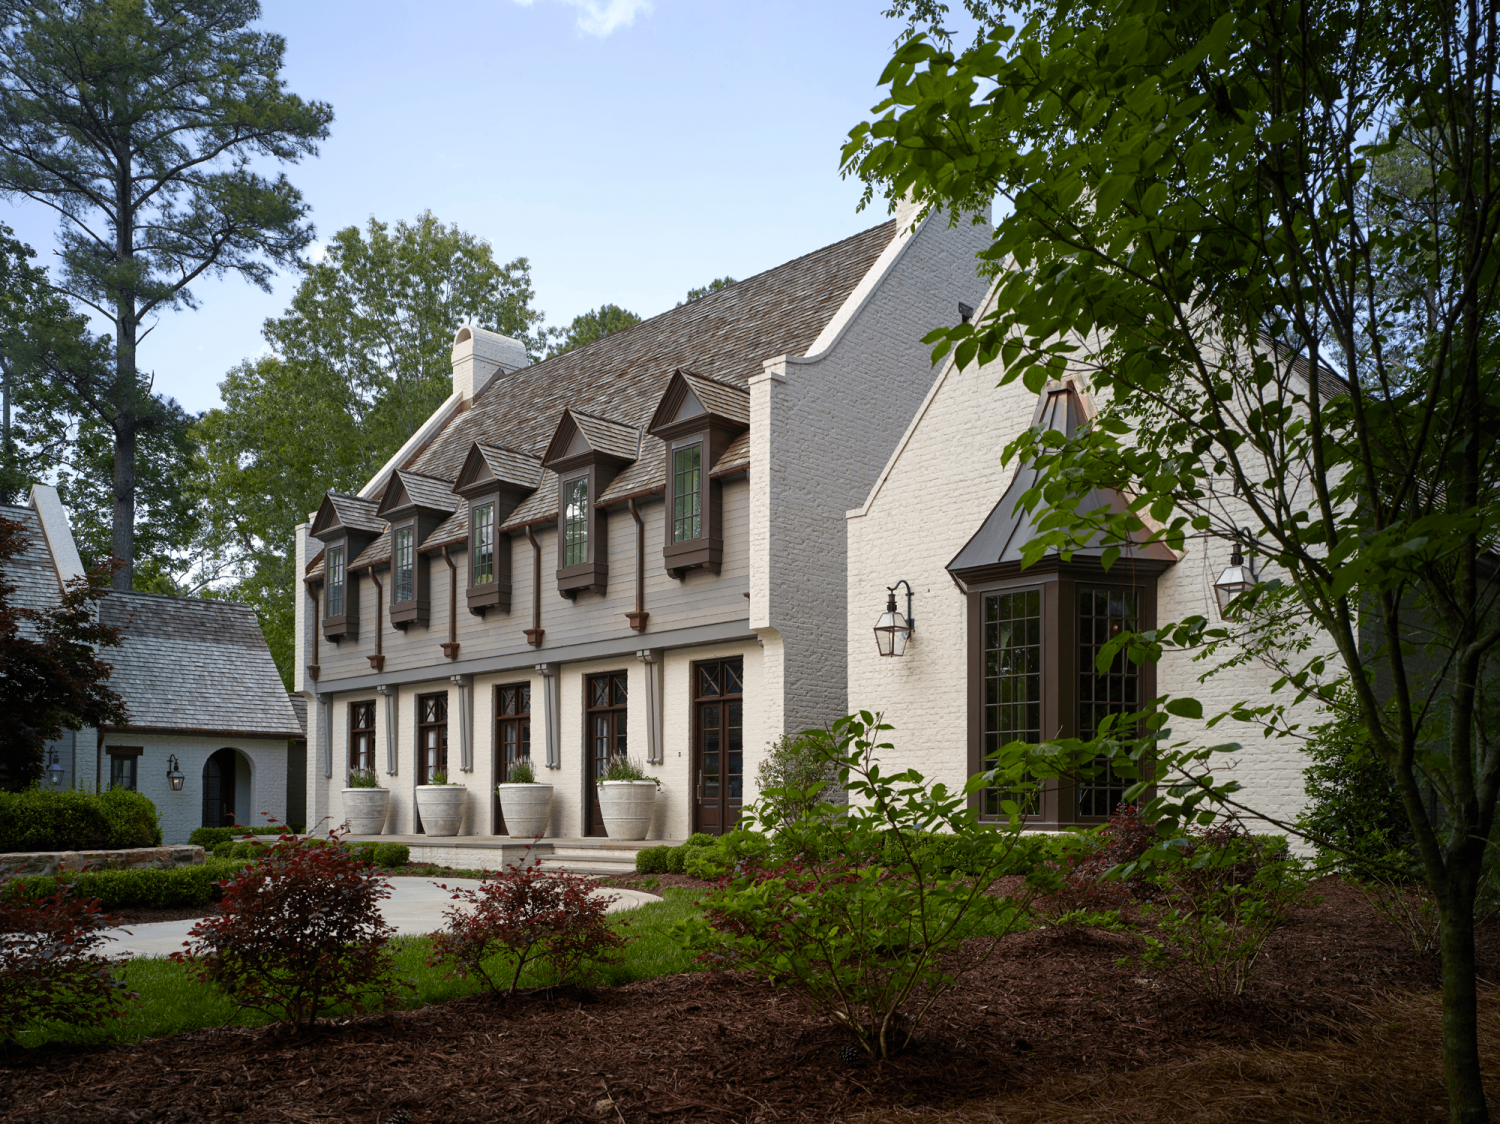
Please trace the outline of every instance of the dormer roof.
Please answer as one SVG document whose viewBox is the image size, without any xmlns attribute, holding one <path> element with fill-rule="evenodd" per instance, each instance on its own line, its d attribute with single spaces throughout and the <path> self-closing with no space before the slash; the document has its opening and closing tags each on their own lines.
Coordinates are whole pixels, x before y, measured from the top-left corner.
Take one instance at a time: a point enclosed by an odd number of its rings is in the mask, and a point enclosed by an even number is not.
<svg viewBox="0 0 1500 1124">
<path fill-rule="evenodd" d="M 1023 559 L 1022 548 L 1039 534 L 1033 515 L 1018 507 L 1022 496 L 1038 483 L 1039 471 L 1031 461 L 1021 463 L 1010 485 L 975 534 L 947 566 L 948 571 L 965 580 L 976 580 L 1019 569 Z M 1071 438 L 1087 422 L 1088 414 L 1076 388 L 1071 383 L 1042 390 L 1034 426 L 1056 430 Z M 1161 569 L 1178 561 L 1176 554 L 1161 542 L 1144 543 L 1146 536 L 1132 533 L 1123 549 L 1123 557 Z M 1113 512 L 1124 512 L 1130 507 L 1126 496 L 1112 488 L 1096 488 L 1080 501 L 1077 510 L 1087 512 L 1107 507 Z M 1101 539 L 1073 552 L 1073 558 L 1097 560 L 1106 549 Z"/>
<path fill-rule="evenodd" d="M 451 490 L 460 495 L 465 495 L 498 485 L 524 492 L 532 491 L 540 484 L 543 473 L 542 460 L 535 455 L 503 447 L 474 442 Z"/>
<path fill-rule="evenodd" d="M 619 467 L 636 460 L 640 454 L 642 432 L 640 428 L 568 407 L 563 412 L 542 460 L 543 467 L 557 471 L 566 471 L 579 465 L 602 460 Z"/>
<path fill-rule="evenodd" d="M 388 521 L 416 510 L 447 515 L 458 509 L 458 499 L 447 481 L 405 470 L 395 470 L 384 491 L 377 510 L 379 516 Z"/>
<path fill-rule="evenodd" d="M 330 492 L 325 495 L 312 525 L 311 535 L 325 542 L 351 534 L 369 536 L 378 536 L 384 528 L 384 523 L 379 516 L 377 502 L 356 496 Z"/>
<path fill-rule="evenodd" d="M 673 373 L 647 428 L 652 436 L 673 437 L 711 423 L 738 431 L 749 427 L 749 395 L 747 389 L 723 383 L 679 368 Z"/>
</svg>

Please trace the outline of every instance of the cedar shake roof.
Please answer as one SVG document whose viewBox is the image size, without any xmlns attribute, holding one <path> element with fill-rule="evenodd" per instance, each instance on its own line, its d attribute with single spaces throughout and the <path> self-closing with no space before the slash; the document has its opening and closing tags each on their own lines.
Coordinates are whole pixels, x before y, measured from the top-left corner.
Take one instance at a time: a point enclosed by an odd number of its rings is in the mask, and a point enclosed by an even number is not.
<svg viewBox="0 0 1500 1124">
<path fill-rule="evenodd" d="M 99 605 L 102 622 L 122 629 L 122 645 L 106 654 L 114 668 L 108 684 L 124 698 L 130 718 L 130 728 L 235 733 L 280 738 L 303 738 L 304 732 L 267 647 L 252 607 L 238 603 L 129 592 L 111 592 Z"/>
<path fill-rule="evenodd" d="M 335 520 L 345 529 L 377 535 L 385 528 L 385 522 L 377 516 L 377 501 L 357 496 L 330 492 L 326 495 L 311 532 L 315 537 Z"/>
<path fill-rule="evenodd" d="M 539 485 L 543 474 L 541 462 L 537 456 L 502 447 L 476 443 L 475 447 L 483 458 L 492 476 L 498 481 L 533 489 Z"/>
<path fill-rule="evenodd" d="M 396 469 L 388 483 L 379 506 L 382 514 L 400 507 L 412 506 L 449 513 L 455 510 L 459 502 L 452 490 L 452 479 L 445 480 L 402 469 Z M 398 504 L 398 491 L 404 491 L 407 502 Z"/>
<path fill-rule="evenodd" d="M 405 467 L 433 478 L 455 481 L 472 444 L 478 442 L 541 455 L 548 446 L 563 410 L 570 407 L 643 431 L 674 371 L 680 368 L 733 387 L 746 387 L 768 358 L 804 354 L 896 234 L 893 220 L 555 357 L 497 378 Z M 660 478 L 661 445 L 652 438 L 627 473 L 633 476 L 649 462 Z M 540 499 L 540 491 L 521 506 L 531 509 Z M 525 521 L 519 508 L 507 526 Z"/>
</svg>

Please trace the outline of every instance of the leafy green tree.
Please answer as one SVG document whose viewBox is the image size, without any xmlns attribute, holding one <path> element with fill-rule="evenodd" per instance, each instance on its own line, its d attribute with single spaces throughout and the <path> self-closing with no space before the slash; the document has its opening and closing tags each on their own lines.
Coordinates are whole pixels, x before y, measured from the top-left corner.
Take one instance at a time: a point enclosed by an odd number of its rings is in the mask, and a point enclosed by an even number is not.
<svg viewBox="0 0 1500 1124">
<path fill-rule="evenodd" d="M 1003 455 L 1034 458 L 1042 477 L 1023 501 L 1042 521 L 1028 559 L 1102 536 L 1115 552 L 1129 534 L 1159 537 L 1178 548 L 1250 538 L 1264 580 L 1237 600 L 1223 625 L 1189 617 L 1118 641 L 1138 660 L 1189 650 L 1224 667 L 1264 659 L 1284 672 L 1270 701 L 1249 699 L 1216 718 L 1295 735 L 1288 704 L 1351 692 L 1370 750 L 1390 773 L 1441 916 L 1445 1071 L 1453 1121 L 1488 1120 L 1478 1056 L 1473 907 L 1500 791 L 1500 711 L 1493 667 L 1500 634 L 1493 535 L 1500 522 L 1500 371 L 1495 316 L 1500 299 L 1497 26 L 1494 2 L 1464 5 L 1423 0 L 1228 0 L 1088 0 L 1063 6 L 1023 4 L 1013 26 L 990 22 L 977 44 L 957 53 L 925 34 L 901 41 L 883 77 L 890 95 L 850 136 L 844 167 L 884 194 L 958 212 L 1008 202 L 985 257 L 997 276 L 992 310 L 982 321 L 932 333 L 937 353 L 992 362 L 1036 392 L 1064 370 L 1086 371 L 1100 412 L 1074 437 L 1028 430 Z M 1213 775 L 1220 746 L 1170 741 L 1165 716 L 1201 716 L 1196 699 L 1157 700 L 1154 737 L 1138 741 L 1125 721 L 1093 742 L 1057 747 L 1080 758 L 1103 751 L 1157 789 L 1152 816 L 1207 816 L 1207 800 L 1237 805 L 1234 784 Z M 1129 512 L 1079 509 L 1092 488 L 1112 487 L 1134 497 Z M 1401 190 L 1374 168 L 1394 158 L 1402 165 Z"/>
<path fill-rule="evenodd" d="M 267 290 L 275 265 L 293 263 L 313 236 L 300 194 L 282 175 L 270 180 L 250 167 L 257 160 L 292 162 L 317 153 L 316 142 L 327 136 L 332 109 L 287 93 L 280 78 L 285 40 L 248 27 L 261 13 L 253 0 L 0 0 L 0 193 L 36 201 L 59 213 L 60 290 L 113 325 L 114 361 L 106 368 L 74 367 L 62 382 L 74 413 L 107 427 L 113 442 L 111 548 L 122 563 L 113 576 L 116 588 L 130 588 L 134 579 L 138 448 L 144 432 L 174 425 L 172 412 L 137 366 L 137 345 L 163 311 L 197 305 L 190 285 L 201 277 L 235 273 Z"/>
<path fill-rule="evenodd" d="M 641 321 L 641 317 L 632 312 L 613 304 L 603 304 L 597 309 L 586 312 L 575 317 L 567 329 L 563 329 L 547 354 L 549 358 L 592 342 L 614 332 L 627 328 Z"/>
<path fill-rule="evenodd" d="M 690 303 L 713 293 L 729 287 L 736 283 L 734 277 L 726 276 L 712 280 L 706 286 L 690 288 L 684 301 L 678 303 L 677 307 Z"/>
<path fill-rule="evenodd" d="M 220 385 L 224 406 L 207 414 L 194 432 L 201 445 L 194 485 L 212 519 L 202 531 L 201 548 L 224 560 L 233 579 L 219 591 L 253 605 L 283 678 L 291 683 L 295 628 L 295 599 L 302 587 L 294 566 L 294 529 L 330 490 L 357 491 L 452 392 L 452 340 L 460 324 L 473 323 L 525 341 L 534 355 L 542 347 L 542 315 L 531 307 L 533 296 L 527 259 L 498 263 L 489 244 L 424 212 L 414 224 L 370 222 L 365 232 L 352 226 L 334 234 L 321 261 L 309 265 L 285 315 L 267 321 L 263 332 L 274 353 L 236 366 Z"/>
</svg>

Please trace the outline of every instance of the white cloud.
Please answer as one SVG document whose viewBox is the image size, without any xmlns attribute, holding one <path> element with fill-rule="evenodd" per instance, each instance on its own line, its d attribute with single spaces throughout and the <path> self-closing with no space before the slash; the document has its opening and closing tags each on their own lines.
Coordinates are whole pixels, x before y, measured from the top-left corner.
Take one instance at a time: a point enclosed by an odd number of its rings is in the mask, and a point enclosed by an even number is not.
<svg viewBox="0 0 1500 1124">
<path fill-rule="evenodd" d="M 649 14 L 653 9 L 649 0 L 569 0 L 559 1 L 578 10 L 577 25 L 580 31 L 602 38 L 606 37 L 619 27 L 632 25 L 637 14 Z M 529 7 L 535 0 L 515 0 L 518 4 Z"/>
</svg>

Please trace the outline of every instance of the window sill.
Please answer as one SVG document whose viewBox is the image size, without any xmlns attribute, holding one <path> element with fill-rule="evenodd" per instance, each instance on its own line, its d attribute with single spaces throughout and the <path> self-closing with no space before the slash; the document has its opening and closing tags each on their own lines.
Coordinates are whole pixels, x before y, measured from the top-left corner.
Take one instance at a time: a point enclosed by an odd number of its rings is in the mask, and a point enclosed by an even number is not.
<svg viewBox="0 0 1500 1124">
<path fill-rule="evenodd" d="M 692 540 L 669 544 L 662 550 L 665 567 L 672 577 L 681 580 L 689 570 L 698 569 L 715 574 L 720 572 L 723 554 L 723 539 L 699 538 Z"/>
<path fill-rule="evenodd" d="M 344 614 L 337 616 L 328 616 L 323 619 L 323 633 L 325 639 L 336 642 L 346 639 L 353 640 L 358 639 L 358 617 L 352 614 Z"/>
<path fill-rule="evenodd" d="M 419 600 L 393 603 L 390 610 L 390 621 L 393 626 L 403 630 L 413 623 L 425 626 L 430 620 L 430 602 Z"/>
<path fill-rule="evenodd" d="M 607 587 L 608 565 L 602 562 L 591 562 L 572 565 L 558 569 L 556 573 L 558 593 L 565 598 L 574 599 L 580 592 L 605 593 Z"/>
<path fill-rule="evenodd" d="M 470 612 L 482 618 L 490 610 L 507 613 L 511 610 L 511 583 L 489 582 L 482 585 L 468 587 L 466 595 L 467 604 Z"/>
</svg>

